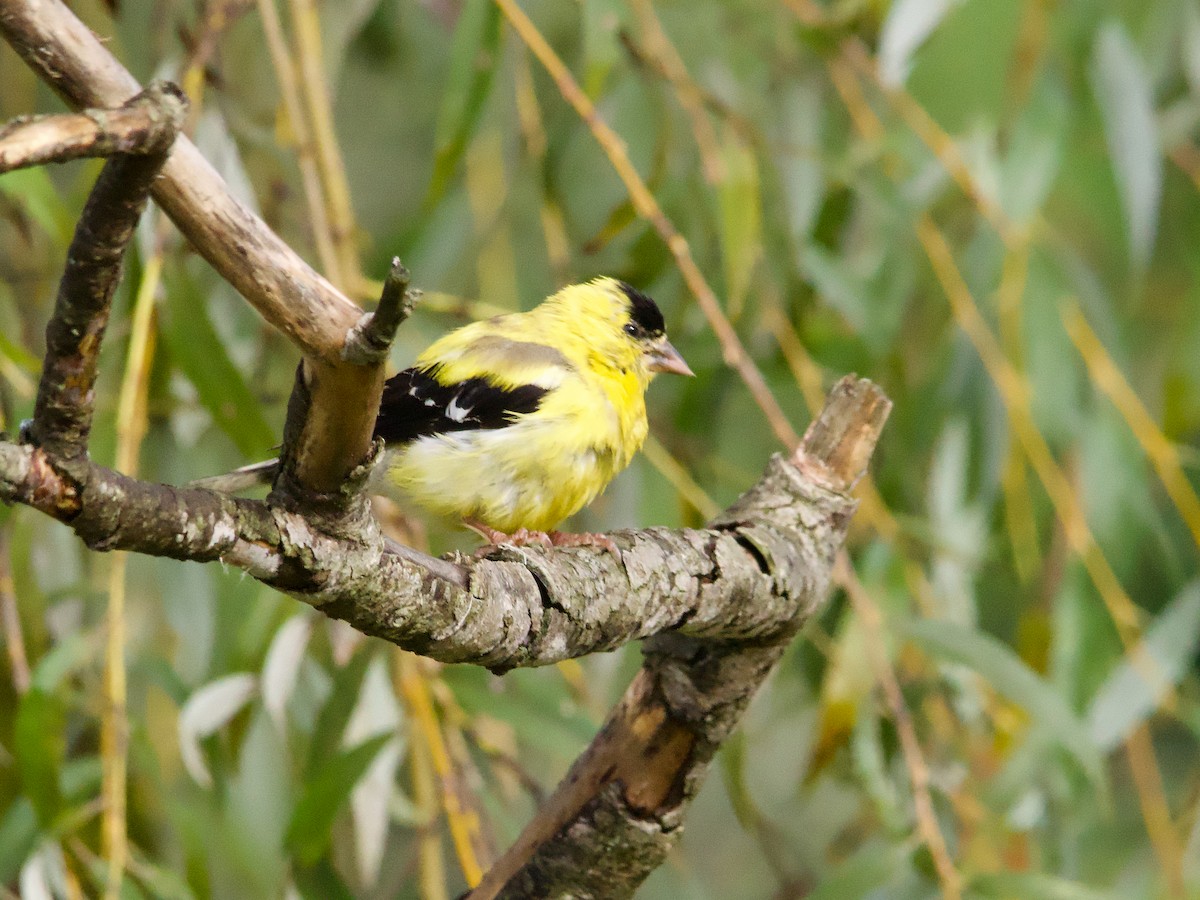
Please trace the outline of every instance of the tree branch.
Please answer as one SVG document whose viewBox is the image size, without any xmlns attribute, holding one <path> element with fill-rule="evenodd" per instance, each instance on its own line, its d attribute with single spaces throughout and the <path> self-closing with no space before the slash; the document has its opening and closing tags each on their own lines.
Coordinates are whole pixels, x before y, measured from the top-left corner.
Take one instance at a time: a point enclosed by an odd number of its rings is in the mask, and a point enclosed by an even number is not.
<svg viewBox="0 0 1200 900">
<path fill-rule="evenodd" d="M 643 668 L 590 747 L 517 842 L 491 870 L 473 897 L 626 896 L 663 860 L 713 757 L 798 629 L 826 597 L 832 563 L 855 505 L 846 494 L 870 456 L 891 405 L 871 382 L 843 379 L 792 459 L 773 458 L 763 478 L 705 530 L 651 529 L 613 534 L 620 557 L 595 548 L 498 547 L 485 559 L 436 560 L 385 541 L 361 491 L 380 449 L 370 444 L 388 344 L 407 307 L 406 276 L 395 268 L 377 312 L 366 318 L 230 194 L 190 141 L 179 137 L 155 180 L 155 157 L 110 160 L 81 219 L 59 296 L 29 445 L 0 438 L 0 501 L 25 503 L 67 524 L 92 548 L 125 550 L 194 561 L 222 560 L 368 634 L 441 661 L 478 663 L 497 671 L 546 664 L 647 638 Z M 123 251 L 151 185 L 155 197 L 201 253 L 306 355 L 289 408 L 280 476 L 268 501 L 242 500 L 198 488 L 183 489 L 143 482 L 97 465 L 86 456 L 96 359 Z M 0 29 L 29 64 L 73 105 L 115 106 L 137 91 L 136 82 L 59 0 L 0 0 Z"/>
<path fill-rule="evenodd" d="M 153 187 L 153 197 L 201 255 L 269 321 L 302 350 L 307 360 L 303 374 L 312 412 L 296 437 L 294 476 L 306 491 L 333 493 L 369 453 L 374 421 L 384 378 L 383 365 L 352 365 L 341 358 L 346 341 L 361 317 L 361 310 L 312 268 L 252 212 L 232 196 L 223 180 L 186 137 L 178 138 Z M 140 90 L 138 83 L 81 21 L 59 0 L 0 0 L 0 31 L 26 63 L 72 107 L 117 108 Z"/>
<path fill-rule="evenodd" d="M 119 154 L 141 154 L 160 153 L 168 149 L 178 132 L 182 120 L 176 119 L 173 106 L 186 104 L 186 100 L 174 85 L 156 81 L 119 109 L 105 110 L 99 109 L 77 114 L 27 116 L 16 118 L 0 129 L 0 173 L 27 167 L 88 157 L 107 157 Z M 172 93 L 175 101 L 167 101 L 160 95 L 164 92 Z"/>
<path fill-rule="evenodd" d="M 699 789 L 715 751 L 736 726 L 750 700 L 780 658 L 794 633 L 826 598 L 834 560 L 855 504 L 842 493 L 862 475 L 892 405 L 872 382 L 845 377 L 834 387 L 820 416 L 813 422 L 792 461 L 775 460 L 763 481 L 712 524 L 718 529 L 734 528 L 735 539 L 753 559 L 760 578 L 771 582 L 773 603 L 729 593 L 730 607 L 721 630 L 697 629 L 695 620 L 646 642 L 643 667 L 594 740 L 514 844 L 470 894 L 469 898 L 628 897 L 661 862 L 680 834 L 687 807 Z M 793 481 L 793 490 L 767 488 L 775 476 Z M 756 618 L 756 626 L 735 625 L 729 613 Z M 786 537 L 769 529 L 787 523 Z"/>
<path fill-rule="evenodd" d="M 273 325 L 289 337 L 307 356 L 337 361 L 347 331 L 359 319 L 360 309 L 311 268 L 259 218 L 232 196 L 223 180 L 187 137 L 180 137 L 153 189 L 154 198 L 197 250 Z M 32 70 L 73 108 L 118 108 L 141 90 L 137 81 L 112 55 L 99 38 L 59 0 L 0 0 L 0 32 Z"/>
<path fill-rule="evenodd" d="M 175 87 L 158 83 L 131 101 L 125 109 L 138 109 L 148 121 L 133 149 L 142 155 L 117 154 L 106 163 L 84 209 L 68 252 L 66 266 L 46 335 L 47 350 L 30 433 L 34 442 L 65 459 L 84 454 L 90 428 L 99 349 L 109 316 L 111 300 L 121 275 L 121 260 L 147 202 L 152 183 L 161 168 L 185 115 L 186 101 Z M 100 110 L 92 118 L 101 122 L 106 114 Z"/>
<path fill-rule="evenodd" d="M 329 518 L 206 490 L 145 483 L 84 460 L 68 466 L 42 449 L 0 441 L 0 500 L 27 504 L 71 526 L 90 547 L 201 561 L 222 560 L 358 629 L 440 661 L 477 663 L 495 670 L 544 665 L 616 647 L 672 628 L 692 637 L 763 641 L 779 634 L 821 599 L 826 542 L 841 535 L 826 531 L 826 521 L 843 522 L 854 506 L 848 499 L 800 476 L 796 468 L 776 457 L 763 479 L 709 530 L 653 529 L 612 534 L 623 559 L 595 548 L 498 547 L 486 560 L 435 560 L 412 551 L 394 552 L 364 505 L 347 504 L 352 513 Z"/>
<path fill-rule="evenodd" d="M 351 330 L 342 352 L 343 358 L 358 365 L 377 365 L 386 361 L 396 333 L 400 325 L 410 316 L 419 297 L 419 292 L 409 290 L 410 274 L 398 257 L 394 257 L 388 275 L 385 279 L 380 301 L 375 311 L 365 314 Z"/>
</svg>

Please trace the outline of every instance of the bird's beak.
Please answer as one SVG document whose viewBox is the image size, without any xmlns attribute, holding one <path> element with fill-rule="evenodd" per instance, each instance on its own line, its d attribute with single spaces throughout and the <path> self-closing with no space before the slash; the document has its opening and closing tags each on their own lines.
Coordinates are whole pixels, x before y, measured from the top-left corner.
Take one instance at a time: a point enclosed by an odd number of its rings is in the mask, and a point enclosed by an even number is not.
<svg viewBox="0 0 1200 900">
<path fill-rule="evenodd" d="M 655 344 L 647 353 L 648 367 L 651 371 L 676 374 L 694 377 L 695 373 L 691 369 L 680 354 L 669 341 L 664 339 L 659 343 Z"/>
</svg>

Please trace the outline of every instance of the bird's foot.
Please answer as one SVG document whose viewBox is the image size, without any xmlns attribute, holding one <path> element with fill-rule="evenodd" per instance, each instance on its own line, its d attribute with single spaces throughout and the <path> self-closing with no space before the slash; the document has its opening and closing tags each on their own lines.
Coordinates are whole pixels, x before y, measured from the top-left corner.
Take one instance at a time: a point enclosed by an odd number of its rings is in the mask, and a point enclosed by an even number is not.
<svg viewBox="0 0 1200 900">
<path fill-rule="evenodd" d="M 558 547 L 569 547 L 592 546 L 599 547 L 610 553 L 618 562 L 622 561 L 621 552 L 614 542 L 607 536 L 599 533 L 567 533 L 555 531 L 551 532 L 548 536 L 552 545 Z"/>
<path fill-rule="evenodd" d="M 559 547 L 595 546 L 604 549 L 621 562 L 622 557 L 619 549 L 613 541 L 605 535 L 593 533 L 566 533 L 558 531 L 548 532 L 521 528 L 510 534 L 492 528 L 476 520 L 468 520 L 463 523 L 493 545 Z M 476 551 L 475 558 L 481 558 L 491 552 L 491 547 L 484 547 Z"/>
</svg>

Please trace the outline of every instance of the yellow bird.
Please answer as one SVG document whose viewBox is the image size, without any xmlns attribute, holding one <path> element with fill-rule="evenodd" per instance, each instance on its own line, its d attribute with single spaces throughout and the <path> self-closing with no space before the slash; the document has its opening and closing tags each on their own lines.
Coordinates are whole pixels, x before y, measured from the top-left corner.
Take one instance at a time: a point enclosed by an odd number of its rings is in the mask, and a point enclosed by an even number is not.
<svg viewBox="0 0 1200 900">
<path fill-rule="evenodd" d="M 437 515 L 459 520 L 492 542 L 597 543 L 611 548 L 610 542 L 587 535 L 546 534 L 549 530 L 593 500 L 641 448 L 648 431 L 644 395 L 655 373 L 694 374 L 666 337 L 663 317 L 653 299 L 622 281 L 605 277 L 563 288 L 534 309 L 469 324 L 439 339 L 419 356 L 415 364 L 386 382 L 374 434 L 385 442 L 386 454 L 371 479 L 371 491 L 414 502 Z M 238 472 L 272 476 L 271 464 L 260 464 Z"/>
</svg>

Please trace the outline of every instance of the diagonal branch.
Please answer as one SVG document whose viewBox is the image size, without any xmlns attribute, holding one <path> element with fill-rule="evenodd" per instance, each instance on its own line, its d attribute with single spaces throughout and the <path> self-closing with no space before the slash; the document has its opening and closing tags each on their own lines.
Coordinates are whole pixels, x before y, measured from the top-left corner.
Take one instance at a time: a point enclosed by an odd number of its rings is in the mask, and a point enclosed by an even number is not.
<svg viewBox="0 0 1200 900">
<path fill-rule="evenodd" d="M 302 375 L 311 409 L 296 434 L 293 451 L 295 477 L 306 492 L 333 493 L 370 453 L 373 426 L 384 379 L 383 365 L 355 365 L 344 360 L 341 353 L 361 314 L 360 309 L 314 270 L 273 231 L 232 195 L 222 179 L 186 136 L 178 138 L 152 189 L 154 198 L 202 256 L 270 322 L 300 348 L 307 358 Z M 25 62 L 72 107 L 118 107 L 139 91 L 138 82 L 61 0 L 0 0 L 0 31 Z"/>
<path fill-rule="evenodd" d="M 835 386 L 820 417 L 810 427 L 793 460 L 797 479 L 823 484 L 830 501 L 775 509 L 784 517 L 798 516 L 797 545 L 789 547 L 755 542 L 749 546 L 765 576 L 777 579 L 789 572 L 802 580 L 786 592 L 793 602 L 790 618 L 778 618 L 772 631 L 734 636 L 736 628 L 712 637 L 700 637 L 684 628 L 648 640 L 642 669 L 595 738 L 521 836 L 470 895 L 470 900 L 559 896 L 626 898 L 661 862 L 678 837 L 688 805 L 700 787 L 714 753 L 735 728 L 751 698 L 779 660 L 796 630 L 826 598 L 834 556 L 841 544 L 854 504 L 841 494 L 862 475 L 892 405 L 870 381 L 845 378 Z M 743 541 L 761 533 L 762 510 L 752 490 L 718 520 L 717 527 L 738 522 Z"/>
<path fill-rule="evenodd" d="M 186 137 L 179 138 L 153 190 L 154 198 L 196 248 L 265 318 L 311 357 L 337 359 L 346 332 L 359 318 L 360 310 L 310 267 L 257 216 L 232 196 L 223 180 Z M 137 80 L 113 56 L 100 39 L 59 0 L 0 0 L 0 31 L 26 64 L 73 108 L 118 108 L 141 90 Z"/>
</svg>

